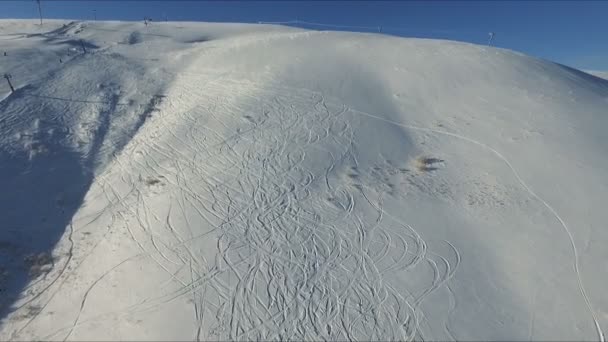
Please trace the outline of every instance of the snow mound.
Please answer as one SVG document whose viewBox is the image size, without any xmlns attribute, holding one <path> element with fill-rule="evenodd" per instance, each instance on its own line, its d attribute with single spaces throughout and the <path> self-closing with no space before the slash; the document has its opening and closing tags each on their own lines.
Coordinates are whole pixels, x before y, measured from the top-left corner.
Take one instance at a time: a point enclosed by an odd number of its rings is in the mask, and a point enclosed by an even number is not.
<svg viewBox="0 0 608 342">
<path fill-rule="evenodd" d="M 602 206 L 608 199 L 606 144 L 608 81 L 568 67 L 505 50 L 448 41 L 395 38 L 384 35 L 310 31 L 265 25 L 185 23 L 66 22 L 50 21 L 40 28 L 34 21 L 0 20 L 0 41 L 7 52 L 0 71 L 11 73 L 16 92 L 0 87 L 0 204 L 4 225 L 0 238 L 0 309 L 2 313 L 0 339 L 269 340 L 506 340 L 601 339 L 608 326 L 608 299 L 605 295 L 608 232 L 604 228 L 608 215 Z"/>
</svg>

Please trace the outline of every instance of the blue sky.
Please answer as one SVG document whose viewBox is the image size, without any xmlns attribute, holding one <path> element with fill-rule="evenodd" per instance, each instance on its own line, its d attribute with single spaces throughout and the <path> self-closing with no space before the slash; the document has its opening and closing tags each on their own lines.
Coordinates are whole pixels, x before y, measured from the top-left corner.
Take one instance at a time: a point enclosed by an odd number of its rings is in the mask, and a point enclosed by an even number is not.
<svg viewBox="0 0 608 342">
<path fill-rule="evenodd" d="M 478 43 L 486 43 L 489 31 L 495 32 L 495 45 L 520 51 L 525 53 L 583 69 L 598 70 L 608 70 L 608 1 L 60 1 L 42 0 L 43 16 L 49 18 L 83 19 L 91 20 L 95 9 L 98 20 L 141 20 L 145 15 L 162 21 L 166 16 L 169 20 L 190 21 L 246 22 L 295 20 L 342 25 L 369 26 L 375 29 L 357 29 L 361 31 L 376 31 L 375 27 L 381 26 L 384 33 L 406 36 L 451 39 Z M 0 0 L 0 18 L 34 18 L 38 16 L 34 0 L 13 1 Z M 313 27 L 305 24 L 300 26 Z"/>
</svg>

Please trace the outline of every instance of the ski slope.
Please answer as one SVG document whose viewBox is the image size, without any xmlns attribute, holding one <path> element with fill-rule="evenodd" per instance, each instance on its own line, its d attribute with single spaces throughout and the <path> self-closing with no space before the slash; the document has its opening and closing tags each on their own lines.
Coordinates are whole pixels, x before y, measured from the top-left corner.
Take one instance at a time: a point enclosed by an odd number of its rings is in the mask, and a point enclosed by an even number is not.
<svg viewBox="0 0 608 342">
<path fill-rule="evenodd" d="M 234 24 L 46 21 L 42 27 L 29 20 L 0 20 L 0 72 L 11 72 L 15 93 L 0 83 L 0 287 L 0 340 L 603 340 L 608 327 L 608 250 L 607 173 L 608 81 L 577 70 L 510 51 L 450 41 L 397 38 L 379 34 L 309 31 L 278 26 Z"/>
</svg>

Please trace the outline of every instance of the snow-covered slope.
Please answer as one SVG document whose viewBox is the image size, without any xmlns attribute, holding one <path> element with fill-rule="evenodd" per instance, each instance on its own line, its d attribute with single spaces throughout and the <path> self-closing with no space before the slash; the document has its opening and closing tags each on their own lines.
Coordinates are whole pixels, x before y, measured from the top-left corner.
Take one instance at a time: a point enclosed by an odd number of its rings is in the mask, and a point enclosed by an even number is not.
<svg viewBox="0 0 608 342">
<path fill-rule="evenodd" d="M 1 72 L 11 72 L 16 91 L 0 87 L 0 204 L 3 225 L 0 233 L 1 339 L 136 340 L 236 339 L 241 340 L 397 339 L 466 340 L 600 340 L 608 328 L 607 259 L 608 141 L 608 82 L 579 71 L 509 51 L 446 41 L 407 39 L 371 34 L 305 31 L 276 26 L 188 23 L 47 22 L 41 29 L 32 21 L 0 21 Z"/>
<path fill-rule="evenodd" d="M 603 78 L 608 80 L 608 71 L 586 71 L 589 73 L 597 77 Z"/>
</svg>

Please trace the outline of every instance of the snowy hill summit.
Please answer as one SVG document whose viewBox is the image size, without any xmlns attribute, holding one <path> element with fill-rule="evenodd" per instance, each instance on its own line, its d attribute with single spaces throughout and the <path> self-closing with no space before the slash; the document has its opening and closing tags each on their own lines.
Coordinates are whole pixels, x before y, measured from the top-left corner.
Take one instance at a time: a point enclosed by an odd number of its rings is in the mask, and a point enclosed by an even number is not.
<svg viewBox="0 0 608 342">
<path fill-rule="evenodd" d="M 597 77 L 602 78 L 608 80 L 608 71 L 588 71 L 588 73 Z"/>
<path fill-rule="evenodd" d="M 0 340 L 21 340 L 603 340 L 608 327 L 608 248 L 608 210 L 608 81 L 574 69 L 507 50 L 450 41 L 409 39 L 376 34 L 315 31 L 268 25 L 161 22 L 91 22 L 0 20 L 0 104 Z"/>
</svg>

